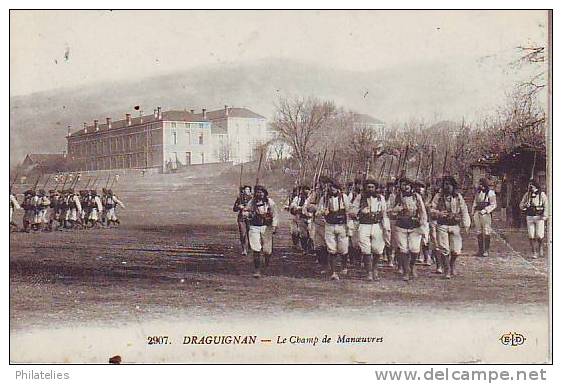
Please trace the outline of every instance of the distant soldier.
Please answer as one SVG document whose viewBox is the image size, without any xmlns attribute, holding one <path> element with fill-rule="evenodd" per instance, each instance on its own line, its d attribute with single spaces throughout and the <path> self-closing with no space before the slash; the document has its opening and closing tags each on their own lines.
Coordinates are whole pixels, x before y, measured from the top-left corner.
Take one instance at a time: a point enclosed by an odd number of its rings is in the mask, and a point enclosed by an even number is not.
<svg viewBox="0 0 562 384">
<path fill-rule="evenodd" d="M 348 272 L 347 266 L 348 260 L 349 242 L 347 221 L 347 217 L 350 211 L 350 204 L 347 195 L 343 194 L 341 186 L 335 181 L 329 185 L 324 196 L 321 197 L 318 206 L 318 213 L 324 216 L 326 222 L 325 227 L 325 238 L 328 254 L 328 261 L 332 280 L 339 280 L 339 276 L 336 270 L 336 257 L 340 256 L 342 265 L 341 274 L 345 276 Z"/>
<path fill-rule="evenodd" d="M 82 211 L 82 205 L 78 194 L 73 189 L 69 189 L 68 192 L 67 202 L 68 206 L 67 212 L 66 219 L 70 226 L 70 228 L 75 228 L 79 225 L 81 225 L 80 220 L 81 215 Z"/>
<path fill-rule="evenodd" d="M 422 229 L 423 231 L 421 243 L 421 251 L 416 262 L 420 264 L 431 266 L 430 234 L 430 225 L 429 220 L 423 225 Z M 429 212 L 429 208 L 431 201 L 432 195 L 431 197 L 427 190 L 424 182 L 420 180 L 416 180 L 415 188 L 415 192 L 419 194 L 422 198 L 425 204 L 426 212 Z"/>
<path fill-rule="evenodd" d="M 38 223 L 37 225 L 39 230 L 47 231 L 49 223 L 49 211 L 51 202 L 45 190 L 41 189 L 38 194 L 38 199 L 39 197 L 38 204 L 37 215 L 38 215 L 37 219 Z"/>
<path fill-rule="evenodd" d="M 478 237 L 478 245 L 479 247 L 478 256 L 489 257 L 490 242 L 492 219 L 491 214 L 497 206 L 496 201 L 496 195 L 494 190 L 489 187 L 488 179 L 481 178 L 476 192 L 472 207 L 472 214 Z"/>
<path fill-rule="evenodd" d="M 524 195 L 520 203 L 520 208 L 526 216 L 527 227 L 529 240 L 532 252 L 532 258 L 535 259 L 539 256 L 544 258 L 543 241 L 545 234 L 545 224 L 548 213 L 548 203 L 546 193 L 542 191 L 540 185 L 534 180 L 530 180 L 527 192 Z"/>
<path fill-rule="evenodd" d="M 244 213 L 247 209 L 248 204 L 252 197 L 252 187 L 247 185 L 240 188 L 239 195 L 236 199 L 233 206 L 233 211 L 238 213 L 237 216 L 237 224 L 239 233 L 239 237 L 242 250 L 242 255 L 246 256 L 248 253 L 248 235 L 249 227 L 247 215 L 244 215 Z"/>
<path fill-rule="evenodd" d="M 104 205 L 104 209 L 106 210 L 106 216 L 107 226 L 110 227 L 112 223 L 113 223 L 119 226 L 120 222 L 117 216 L 117 210 L 116 212 L 117 206 L 119 206 L 125 209 L 125 205 L 118 199 L 116 195 L 114 195 L 111 189 L 107 190 L 107 194 Z"/>
<path fill-rule="evenodd" d="M 293 202 L 295 198 L 299 197 L 299 187 L 294 187 L 291 193 L 288 198 L 287 204 L 284 208 L 290 213 L 291 217 L 289 227 L 290 225 L 290 232 L 292 243 L 294 248 L 299 249 L 300 245 L 300 241 L 299 232 L 297 212 L 292 209 Z"/>
<path fill-rule="evenodd" d="M 35 210 L 34 201 L 35 194 L 33 190 L 30 189 L 24 192 L 24 198 L 21 206 L 24 210 L 24 214 L 22 219 L 22 223 L 23 231 L 30 232 L 33 222 L 35 214 Z"/>
<path fill-rule="evenodd" d="M 321 176 L 317 186 L 308 197 L 303 206 L 303 212 L 311 217 L 311 234 L 313 237 L 314 248 L 317 259 L 317 261 L 321 268 L 320 274 L 325 274 L 328 269 L 328 253 L 325 240 L 325 226 L 326 222 L 324 216 L 318 212 L 318 205 L 321 197 L 324 193 L 324 191 L 329 185 L 330 181 L 326 176 Z"/>
<path fill-rule="evenodd" d="M 369 179 L 365 181 L 363 191 L 353 200 L 352 214 L 357 220 L 358 224 L 357 231 L 359 240 L 359 244 L 367 272 L 367 281 L 379 280 L 378 269 L 378 263 L 384 251 L 385 245 L 383 224 L 384 226 L 384 217 L 386 217 L 386 204 L 382 190 L 378 187 L 378 183 Z"/>
<path fill-rule="evenodd" d="M 88 209 L 88 215 L 86 220 L 86 224 L 90 226 L 91 228 L 95 228 L 99 226 L 100 215 L 103 210 L 103 205 L 99 196 L 98 195 L 96 190 L 90 190 L 89 196 L 87 201 Z"/>
<path fill-rule="evenodd" d="M 53 232 L 55 223 L 59 223 L 60 217 L 60 195 L 58 191 L 54 190 L 49 190 L 50 204 L 48 219 L 48 229 Z"/>
<path fill-rule="evenodd" d="M 309 227 L 311 219 L 310 215 L 303 211 L 303 207 L 306 200 L 310 194 L 310 187 L 306 186 L 299 186 L 299 194 L 292 200 L 290 207 L 290 212 L 294 217 L 296 221 L 298 230 L 298 236 L 301 248 L 304 253 L 311 250 L 312 246 L 312 241 L 310 235 Z"/>
<path fill-rule="evenodd" d="M 83 228 L 87 228 L 86 227 L 88 223 L 88 218 L 90 214 L 92 205 L 90 203 L 91 198 L 90 191 L 86 190 L 80 190 L 79 193 L 79 197 L 82 208 L 82 210 L 80 214 L 79 220 L 82 225 Z"/>
<path fill-rule="evenodd" d="M 403 275 L 403 280 L 407 281 L 417 276 L 415 268 L 415 263 L 420 252 L 421 248 L 421 240 L 423 233 L 423 228 L 427 220 L 427 214 L 422 197 L 414 191 L 414 181 L 403 177 L 400 181 L 400 190 L 397 194 L 395 204 L 391 211 L 396 215 L 396 222 L 393 228 L 399 253 L 398 261 Z"/>
<path fill-rule="evenodd" d="M 254 197 L 249 201 L 247 213 L 250 225 L 249 232 L 249 241 L 250 247 L 253 253 L 254 269 L 253 277 L 260 278 L 262 271 L 262 266 L 265 270 L 269 264 L 272 251 L 272 247 L 273 235 L 276 231 L 278 223 L 277 213 L 275 204 L 273 200 L 269 198 L 267 189 L 264 186 L 258 185 L 254 189 Z"/>
<path fill-rule="evenodd" d="M 448 176 L 442 178 L 442 189 L 433 198 L 430 211 L 436 222 L 437 249 L 444 269 L 446 279 L 450 279 L 452 275 L 455 275 L 455 263 L 462 250 L 461 224 L 466 229 L 467 234 L 470 227 L 470 217 L 467 206 L 462 196 L 458 191 L 458 186 L 454 177 Z"/>
<path fill-rule="evenodd" d="M 388 263 L 388 267 L 394 267 L 394 263 L 396 247 L 395 237 L 392 230 L 396 222 L 396 215 L 392 213 L 392 209 L 395 205 L 396 199 L 396 184 L 393 180 L 386 183 L 386 187 L 384 193 L 387 211 L 387 215 L 384 219 L 383 228 L 383 234 L 385 242 L 385 250 L 383 255 Z"/>
<path fill-rule="evenodd" d="M 10 215 L 9 222 L 10 228 L 18 229 L 16 228 L 18 228 L 17 224 L 13 221 L 13 216 L 14 210 L 19 209 L 17 210 L 22 209 L 16 197 L 12 192 L 12 190 L 10 186 L 9 207 L 9 211 Z"/>
<path fill-rule="evenodd" d="M 351 215 L 353 216 L 348 217 L 348 234 L 350 246 L 349 252 L 350 258 L 350 262 L 355 262 L 360 265 L 363 260 L 362 255 L 361 249 L 359 241 L 359 235 L 358 228 L 359 224 L 355 215 Z M 352 182 L 348 183 L 347 193 L 347 197 L 350 203 L 354 202 L 357 197 L 361 194 L 362 188 L 362 183 L 360 179 L 356 179 Z"/>
</svg>

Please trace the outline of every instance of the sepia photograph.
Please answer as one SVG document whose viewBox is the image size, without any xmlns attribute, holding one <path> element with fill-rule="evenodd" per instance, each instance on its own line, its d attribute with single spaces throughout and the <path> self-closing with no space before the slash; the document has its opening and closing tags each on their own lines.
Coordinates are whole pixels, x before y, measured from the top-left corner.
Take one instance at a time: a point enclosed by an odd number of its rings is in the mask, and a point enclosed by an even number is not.
<svg viewBox="0 0 562 384">
<path fill-rule="evenodd" d="M 13 10 L 9 10 L 9 361 L 18 364 L 552 364 L 552 10 Z M 36 379 L 37 370 L 17 373 L 24 379 Z"/>
</svg>

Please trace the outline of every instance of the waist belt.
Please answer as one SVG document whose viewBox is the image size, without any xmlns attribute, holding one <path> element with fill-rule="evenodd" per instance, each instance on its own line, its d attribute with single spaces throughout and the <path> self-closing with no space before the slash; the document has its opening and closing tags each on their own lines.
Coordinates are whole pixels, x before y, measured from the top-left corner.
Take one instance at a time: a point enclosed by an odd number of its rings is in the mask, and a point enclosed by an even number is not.
<svg viewBox="0 0 562 384">
<path fill-rule="evenodd" d="M 458 219 L 450 218 L 440 218 L 438 219 L 437 220 L 437 224 L 440 225 L 454 226 L 459 225 L 460 221 Z"/>
<path fill-rule="evenodd" d="M 382 218 L 380 214 L 378 213 L 371 213 L 367 214 L 360 214 L 359 217 L 359 223 L 362 224 L 377 224 L 381 222 Z"/>
<path fill-rule="evenodd" d="M 401 228 L 408 229 L 413 229 L 419 227 L 420 225 L 419 219 L 415 217 L 399 217 L 397 220 L 396 225 Z"/>
<path fill-rule="evenodd" d="M 527 208 L 526 213 L 527 216 L 536 216 L 543 215 L 544 211 L 544 207 L 536 206 L 531 206 Z"/>
<path fill-rule="evenodd" d="M 345 213 L 339 212 L 332 212 L 334 213 L 329 213 L 326 217 L 326 222 L 330 224 L 346 224 L 347 222 L 347 217 Z"/>
<path fill-rule="evenodd" d="M 476 206 L 477 210 L 481 210 L 484 209 L 490 205 L 490 203 L 488 202 L 478 202 Z"/>
</svg>

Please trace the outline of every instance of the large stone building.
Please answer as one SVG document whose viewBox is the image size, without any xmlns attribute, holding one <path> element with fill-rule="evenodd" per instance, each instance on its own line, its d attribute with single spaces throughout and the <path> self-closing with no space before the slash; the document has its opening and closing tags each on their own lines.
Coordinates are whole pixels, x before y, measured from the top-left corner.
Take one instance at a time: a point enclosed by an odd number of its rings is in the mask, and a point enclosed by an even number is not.
<svg viewBox="0 0 562 384">
<path fill-rule="evenodd" d="M 162 111 L 160 107 L 150 115 L 133 117 L 129 114 L 125 114 L 125 119 L 114 121 L 108 117 L 103 125 L 96 119 L 92 125 L 85 124 L 81 130 L 68 135 L 68 159 L 74 170 L 97 170 L 139 168 L 153 168 L 168 171 L 191 165 L 231 161 L 237 163 L 252 160 L 254 156 L 253 151 L 256 146 L 268 140 L 265 118 L 245 108 L 228 108 L 208 112 L 204 109 L 199 113 L 178 110 Z"/>
</svg>

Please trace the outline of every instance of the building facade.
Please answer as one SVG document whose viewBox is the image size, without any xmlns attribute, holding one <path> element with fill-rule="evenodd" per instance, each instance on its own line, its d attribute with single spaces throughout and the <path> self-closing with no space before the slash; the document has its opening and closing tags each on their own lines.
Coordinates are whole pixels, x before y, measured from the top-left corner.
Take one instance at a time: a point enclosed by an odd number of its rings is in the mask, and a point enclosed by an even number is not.
<svg viewBox="0 0 562 384">
<path fill-rule="evenodd" d="M 106 118 L 105 124 L 101 124 L 95 119 L 93 125 L 84 124 L 80 131 L 68 134 L 68 161 L 74 170 L 92 171 L 99 170 L 138 168 L 148 169 L 153 168 L 172 172 L 182 167 L 199 164 L 234 161 L 252 161 L 252 151 L 258 143 L 266 142 L 267 138 L 265 118 L 244 108 L 225 108 L 221 110 L 207 112 L 204 108 L 200 113 L 181 111 L 163 111 L 159 108 L 151 115 L 132 118 L 130 114 L 126 114 L 124 119 L 113 122 L 111 118 Z"/>
</svg>

